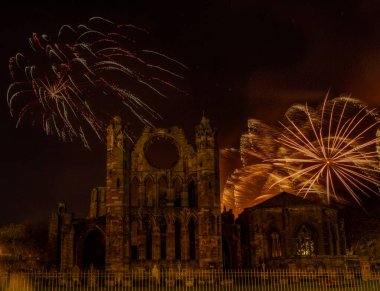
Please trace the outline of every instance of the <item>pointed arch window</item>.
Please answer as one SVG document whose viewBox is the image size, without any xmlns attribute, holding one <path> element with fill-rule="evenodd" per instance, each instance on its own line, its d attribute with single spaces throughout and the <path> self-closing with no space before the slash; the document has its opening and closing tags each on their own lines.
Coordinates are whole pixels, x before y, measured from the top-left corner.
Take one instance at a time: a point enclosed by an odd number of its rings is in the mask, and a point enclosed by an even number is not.
<svg viewBox="0 0 380 291">
<path fill-rule="evenodd" d="M 297 233 L 296 242 L 297 240 L 297 255 L 304 256 L 311 256 L 316 254 L 316 238 L 314 229 L 309 225 L 305 224 L 302 224 Z"/>
<path fill-rule="evenodd" d="M 83 267 L 88 268 L 92 266 L 96 268 L 103 268 L 105 265 L 105 239 L 102 233 L 97 230 L 92 230 L 87 236 L 84 242 L 83 253 Z"/>
<path fill-rule="evenodd" d="M 196 258 L 196 237 L 195 228 L 196 226 L 194 221 L 193 218 L 191 218 L 188 224 L 189 243 L 189 259 L 191 260 L 195 260 Z"/>
<path fill-rule="evenodd" d="M 269 237 L 270 256 L 273 258 L 280 257 L 282 256 L 281 243 L 280 235 L 278 231 L 275 229 L 270 232 Z"/>
</svg>

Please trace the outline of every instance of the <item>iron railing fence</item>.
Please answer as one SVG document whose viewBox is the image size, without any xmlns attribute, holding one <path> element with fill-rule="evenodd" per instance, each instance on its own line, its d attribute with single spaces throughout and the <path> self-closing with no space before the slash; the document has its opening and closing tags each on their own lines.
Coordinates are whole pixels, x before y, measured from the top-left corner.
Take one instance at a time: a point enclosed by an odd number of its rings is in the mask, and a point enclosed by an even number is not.
<svg viewBox="0 0 380 291">
<path fill-rule="evenodd" d="M 0 291 L 19 291 L 60 290 L 64 291 L 75 290 L 102 290 L 106 291 L 139 290 L 233 290 L 287 291 L 330 290 L 380 290 L 380 272 L 363 273 L 359 271 L 334 270 L 324 271 L 314 271 L 266 270 L 245 269 L 228 271 L 216 270 L 183 270 L 179 271 L 135 270 L 127 272 L 101 272 L 94 270 L 82 272 L 43 272 L 39 271 L 29 272 L 0 272 Z"/>
</svg>

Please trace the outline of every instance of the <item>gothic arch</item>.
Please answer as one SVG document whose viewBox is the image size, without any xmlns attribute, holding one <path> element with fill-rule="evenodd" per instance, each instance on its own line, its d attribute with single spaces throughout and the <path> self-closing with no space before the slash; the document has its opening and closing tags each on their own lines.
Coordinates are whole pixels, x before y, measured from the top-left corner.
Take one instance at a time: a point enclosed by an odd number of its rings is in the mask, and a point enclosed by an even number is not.
<svg viewBox="0 0 380 291">
<path fill-rule="evenodd" d="M 83 247 L 83 255 L 82 264 L 83 268 L 88 268 L 92 267 L 97 268 L 105 268 L 105 237 L 103 232 L 98 228 L 94 228 L 87 232 L 84 240 Z"/>
<path fill-rule="evenodd" d="M 267 236 L 268 245 L 269 257 L 275 258 L 283 256 L 282 255 L 282 239 L 280 233 L 277 229 L 278 228 L 271 228 Z"/>
<path fill-rule="evenodd" d="M 154 184 L 155 182 L 155 180 L 153 175 L 149 174 L 145 176 L 144 179 L 145 183 L 147 180 L 151 180 Z"/>
<path fill-rule="evenodd" d="M 194 179 L 190 179 L 188 183 L 188 205 L 190 208 L 194 208 L 197 207 L 198 203 L 198 199 L 196 183 Z"/>
<path fill-rule="evenodd" d="M 166 214 L 165 217 L 166 223 L 169 224 L 174 225 L 175 220 L 177 219 L 177 215 L 176 215 L 172 212 L 170 212 Z"/>
<path fill-rule="evenodd" d="M 152 215 L 146 218 L 146 220 L 147 222 L 148 220 L 152 227 L 152 229 L 158 229 L 160 225 L 161 221 L 163 218 L 163 216 Z"/>
<path fill-rule="evenodd" d="M 198 222 L 198 218 L 197 213 L 196 213 L 192 211 L 193 212 L 188 213 L 186 221 L 186 223 L 190 223 L 189 222 L 192 218 L 196 224 Z"/>
<path fill-rule="evenodd" d="M 310 224 L 306 223 L 303 223 L 298 227 L 295 238 L 296 240 L 296 255 L 301 256 L 312 256 L 318 254 L 317 248 L 318 246 L 318 237 L 316 229 Z"/>
<path fill-rule="evenodd" d="M 95 224 L 93 225 L 83 233 L 83 237 L 87 237 L 88 234 L 93 231 L 97 231 L 100 232 L 105 238 L 105 232 L 99 225 Z"/>
<path fill-rule="evenodd" d="M 177 175 L 174 177 L 173 176 L 172 183 L 172 184 L 174 188 L 176 182 L 179 181 L 181 186 L 182 186 L 183 182 L 183 178 L 181 176 Z"/>
<path fill-rule="evenodd" d="M 184 209 L 179 213 L 178 217 L 183 225 L 187 224 L 188 222 L 188 218 L 190 211 L 189 213 L 188 209 L 184 208 L 186 209 Z"/>
</svg>

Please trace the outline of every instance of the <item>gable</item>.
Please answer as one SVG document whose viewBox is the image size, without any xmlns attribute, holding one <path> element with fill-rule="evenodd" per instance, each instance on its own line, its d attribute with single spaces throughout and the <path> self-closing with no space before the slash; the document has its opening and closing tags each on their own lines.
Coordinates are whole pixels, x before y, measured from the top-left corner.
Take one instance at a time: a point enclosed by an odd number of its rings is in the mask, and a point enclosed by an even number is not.
<svg viewBox="0 0 380 291">
<path fill-rule="evenodd" d="M 282 192 L 270 198 L 255 206 L 250 208 L 251 209 L 264 208 L 281 207 L 298 206 L 308 206 L 317 205 L 322 206 L 321 203 L 315 202 L 297 195 L 285 192 Z"/>
</svg>

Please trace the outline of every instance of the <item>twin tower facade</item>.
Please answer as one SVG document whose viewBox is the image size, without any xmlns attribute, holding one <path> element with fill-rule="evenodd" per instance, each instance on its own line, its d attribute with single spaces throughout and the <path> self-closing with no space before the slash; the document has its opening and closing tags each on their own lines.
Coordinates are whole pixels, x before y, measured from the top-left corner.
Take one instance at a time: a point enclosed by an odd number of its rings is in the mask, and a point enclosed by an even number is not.
<svg viewBox="0 0 380 291">
<path fill-rule="evenodd" d="M 195 130 L 195 149 L 187 140 L 182 129 L 175 127 L 165 129 L 153 128 L 145 128 L 142 134 L 135 144 L 128 142 L 127 130 L 119 117 L 114 117 L 107 129 L 107 163 L 106 186 L 96 188 L 91 192 L 90 212 L 88 218 L 75 218 L 73 214 L 66 211 L 66 206 L 62 205 L 53 215 L 50 223 L 49 242 L 52 264 L 63 270 L 77 266 L 81 268 L 95 267 L 110 270 L 126 270 L 130 268 L 142 266 L 149 267 L 155 264 L 167 268 L 182 266 L 192 268 L 222 268 L 222 253 L 218 150 L 214 129 L 207 118 L 203 117 Z"/>
</svg>

